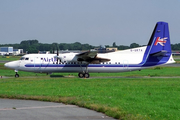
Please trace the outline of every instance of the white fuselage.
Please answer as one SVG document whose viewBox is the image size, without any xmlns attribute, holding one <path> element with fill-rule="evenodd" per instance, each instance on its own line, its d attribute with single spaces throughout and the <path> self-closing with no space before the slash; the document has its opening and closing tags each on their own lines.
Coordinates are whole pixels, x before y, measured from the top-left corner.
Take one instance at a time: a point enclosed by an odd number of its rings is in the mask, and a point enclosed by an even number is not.
<svg viewBox="0 0 180 120">
<path fill-rule="evenodd" d="M 65 53 L 60 55 L 63 59 L 63 61 L 57 63 L 56 57 L 55 59 L 56 54 L 29 54 L 25 55 L 19 60 L 11 62 L 5 64 L 5 66 L 12 69 L 23 71 L 35 72 L 44 73 L 63 72 L 81 72 L 85 70 L 88 66 L 88 72 L 107 72 L 105 73 L 112 72 L 123 72 L 127 71 L 140 70 L 148 67 L 142 65 L 141 63 L 147 46 L 143 46 L 145 47 L 141 47 L 132 49 L 107 53 L 98 53 L 96 57 L 107 58 L 111 60 L 108 62 L 102 62 L 99 64 L 88 64 L 86 67 L 87 63 L 85 62 L 78 62 L 76 56 L 77 53 Z M 169 60 L 166 64 L 169 63 L 173 63 L 174 61 L 172 57 L 172 55 Z M 148 66 L 151 67 L 153 66 Z"/>
</svg>

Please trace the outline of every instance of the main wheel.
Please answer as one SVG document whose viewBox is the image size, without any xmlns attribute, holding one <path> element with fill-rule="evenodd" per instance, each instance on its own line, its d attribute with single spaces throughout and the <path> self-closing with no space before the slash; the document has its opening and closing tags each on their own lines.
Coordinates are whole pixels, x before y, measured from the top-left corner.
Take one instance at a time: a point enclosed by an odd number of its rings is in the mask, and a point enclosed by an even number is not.
<svg viewBox="0 0 180 120">
<path fill-rule="evenodd" d="M 19 74 L 15 74 L 15 77 L 19 77 Z"/>
<path fill-rule="evenodd" d="M 89 78 L 90 74 L 89 76 L 89 73 L 85 73 L 84 76 L 85 78 Z"/>
<path fill-rule="evenodd" d="M 84 74 L 82 73 L 80 73 L 78 74 L 79 78 L 83 78 L 84 76 Z"/>
</svg>

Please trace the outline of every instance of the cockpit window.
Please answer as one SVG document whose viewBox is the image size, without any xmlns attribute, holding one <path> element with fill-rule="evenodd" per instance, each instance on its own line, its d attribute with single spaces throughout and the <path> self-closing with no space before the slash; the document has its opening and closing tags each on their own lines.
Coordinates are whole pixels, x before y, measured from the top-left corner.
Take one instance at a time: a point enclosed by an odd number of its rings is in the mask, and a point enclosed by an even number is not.
<svg viewBox="0 0 180 120">
<path fill-rule="evenodd" d="M 25 60 L 29 60 L 29 58 L 25 58 Z"/>
<path fill-rule="evenodd" d="M 20 60 L 24 60 L 25 58 L 26 57 L 21 57 Z"/>
</svg>

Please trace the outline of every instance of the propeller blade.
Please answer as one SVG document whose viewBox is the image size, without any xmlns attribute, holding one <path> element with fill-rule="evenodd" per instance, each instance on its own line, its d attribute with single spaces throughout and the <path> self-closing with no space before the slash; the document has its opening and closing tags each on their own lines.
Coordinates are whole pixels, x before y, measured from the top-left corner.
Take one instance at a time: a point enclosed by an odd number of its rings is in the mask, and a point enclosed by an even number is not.
<svg viewBox="0 0 180 120">
<path fill-rule="evenodd" d="M 53 49 L 52 53 L 54 54 L 54 46 Z"/>
<path fill-rule="evenodd" d="M 57 56 L 59 56 L 59 52 L 58 47 L 57 45 Z M 57 60 L 57 65 L 58 63 L 58 58 Z"/>
</svg>

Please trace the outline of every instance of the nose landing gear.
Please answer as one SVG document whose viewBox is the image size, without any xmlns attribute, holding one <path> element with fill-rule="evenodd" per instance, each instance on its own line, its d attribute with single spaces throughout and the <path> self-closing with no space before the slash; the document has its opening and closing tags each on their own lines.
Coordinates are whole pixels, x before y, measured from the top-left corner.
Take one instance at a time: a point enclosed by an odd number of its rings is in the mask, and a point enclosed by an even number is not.
<svg viewBox="0 0 180 120">
<path fill-rule="evenodd" d="M 19 77 L 18 70 L 15 70 L 16 73 L 15 76 L 17 79 Z"/>
<path fill-rule="evenodd" d="M 19 77 L 19 73 L 18 75 L 16 71 L 15 77 Z"/>
</svg>

